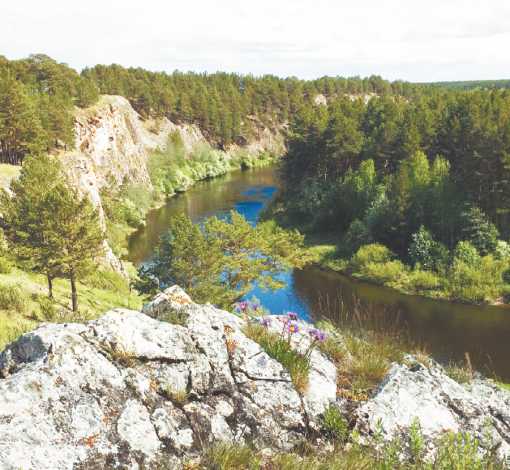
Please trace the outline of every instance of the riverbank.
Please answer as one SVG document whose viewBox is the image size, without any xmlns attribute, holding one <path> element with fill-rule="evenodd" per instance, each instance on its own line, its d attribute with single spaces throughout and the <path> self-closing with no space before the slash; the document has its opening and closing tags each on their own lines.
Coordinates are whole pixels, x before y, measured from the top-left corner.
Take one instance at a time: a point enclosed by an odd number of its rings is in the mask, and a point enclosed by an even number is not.
<svg viewBox="0 0 510 470">
<path fill-rule="evenodd" d="M 283 198 L 279 196 L 261 215 L 261 220 L 273 219 L 283 229 L 296 229 L 305 236 L 303 255 L 308 258 L 309 262 L 322 269 L 342 273 L 364 282 L 381 285 L 395 289 L 405 294 L 418 295 L 433 299 L 444 300 L 470 304 L 485 304 L 499 306 L 508 306 L 510 295 L 510 285 L 504 281 L 504 274 L 509 268 L 509 259 L 495 260 L 491 256 L 480 258 L 478 269 L 473 269 L 462 263 L 454 263 L 450 266 L 441 267 L 438 271 L 423 270 L 419 265 L 412 268 L 396 258 L 391 252 L 380 245 L 370 245 L 363 247 L 356 254 L 349 248 L 345 232 L 320 232 L 310 230 L 303 218 L 286 210 Z"/>
<path fill-rule="evenodd" d="M 162 207 L 170 197 L 186 192 L 197 183 L 221 176 L 231 171 L 242 169 L 246 169 L 273 164 L 278 161 L 278 156 L 273 156 L 268 152 L 260 152 L 258 156 L 253 156 L 244 151 L 232 158 L 228 158 L 225 153 L 208 147 L 198 148 L 192 153 L 187 151 L 178 134 L 171 134 L 167 147 L 164 151 L 156 150 L 150 153 L 147 166 L 152 186 L 140 183 L 127 182 L 120 187 L 110 186 L 116 190 L 106 190 L 101 193 L 101 200 L 106 216 L 106 224 L 109 244 L 115 255 L 121 258 L 127 254 L 128 236 L 146 224 L 146 217 L 148 213 Z"/>
</svg>

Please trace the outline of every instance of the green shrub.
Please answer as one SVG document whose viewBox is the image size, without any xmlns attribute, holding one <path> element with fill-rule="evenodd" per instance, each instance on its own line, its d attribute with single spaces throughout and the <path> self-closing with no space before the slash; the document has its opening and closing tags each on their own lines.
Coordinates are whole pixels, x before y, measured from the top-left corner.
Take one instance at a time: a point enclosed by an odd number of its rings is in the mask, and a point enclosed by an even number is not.
<svg viewBox="0 0 510 470">
<path fill-rule="evenodd" d="M 12 262 L 8 259 L 0 256 L 0 274 L 9 274 L 13 271 L 13 266 Z"/>
<path fill-rule="evenodd" d="M 390 261 L 392 254 L 390 250 L 386 247 L 377 243 L 363 246 L 352 257 L 350 262 L 350 266 L 355 270 L 360 270 L 369 263 L 385 263 Z"/>
<path fill-rule="evenodd" d="M 39 306 L 42 319 L 46 321 L 52 322 L 54 318 L 55 318 L 57 314 L 57 310 L 52 300 L 46 297 L 44 297 L 39 299 Z"/>
<path fill-rule="evenodd" d="M 411 292 L 429 290 L 438 289 L 441 285 L 441 281 L 440 277 L 436 274 L 430 271 L 422 270 L 418 268 L 409 273 L 408 278 L 408 282 L 405 286 L 406 291 Z"/>
<path fill-rule="evenodd" d="M 479 264 L 481 258 L 477 250 L 470 241 L 460 241 L 457 245 L 455 249 L 453 254 L 454 258 L 461 261 L 469 266 L 475 266 Z"/>
<path fill-rule="evenodd" d="M 358 251 L 362 246 L 372 244 L 374 241 L 372 234 L 370 230 L 366 225 L 366 224 L 358 219 L 355 219 L 350 225 L 346 234 L 344 242 L 348 246 L 350 250 L 354 251 Z"/>
<path fill-rule="evenodd" d="M 387 283 L 393 283 L 407 279 L 407 268 L 399 259 L 394 261 L 390 261 L 383 263 L 370 262 L 361 267 L 361 274 L 366 278 L 368 278 L 378 283 L 386 284 Z"/>
<path fill-rule="evenodd" d="M 470 265 L 456 257 L 449 273 L 449 287 L 452 297 L 458 300 L 470 302 L 485 301 L 491 301 L 499 297 L 500 293 L 505 289 L 506 285 L 504 279 L 506 272 L 509 268 L 509 262 L 507 259 L 499 260 L 494 260 L 492 255 L 487 255 L 474 265 Z"/>
<path fill-rule="evenodd" d="M 494 254 L 494 259 L 499 259 L 510 258 L 510 246 L 507 242 L 500 240 L 498 240 Z"/>
<path fill-rule="evenodd" d="M 269 151 L 261 151 L 258 156 L 259 160 L 263 160 L 261 161 L 267 160 L 271 158 L 271 155 Z"/>
<path fill-rule="evenodd" d="M 0 284 L 0 309 L 21 313 L 27 311 L 31 295 L 22 279 L 19 279 L 11 281 Z"/>
<path fill-rule="evenodd" d="M 419 231 L 412 235 L 412 242 L 409 248 L 409 256 L 414 264 L 418 264 L 428 270 L 432 269 L 437 270 L 442 265 L 448 265 L 450 256 L 449 250 L 442 243 L 434 241 L 431 234 L 422 225 Z"/>
</svg>

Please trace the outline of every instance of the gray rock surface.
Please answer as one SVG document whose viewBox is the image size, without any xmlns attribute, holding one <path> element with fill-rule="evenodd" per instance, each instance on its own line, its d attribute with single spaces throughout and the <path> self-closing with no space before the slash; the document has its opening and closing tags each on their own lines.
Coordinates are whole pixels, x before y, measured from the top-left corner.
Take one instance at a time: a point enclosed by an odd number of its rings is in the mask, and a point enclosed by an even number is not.
<svg viewBox="0 0 510 470">
<path fill-rule="evenodd" d="M 491 431 L 493 443 L 498 447 L 498 453 L 501 458 L 505 455 L 510 456 L 510 392 L 480 377 L 467 384 L 461 385 L 446 376 L 439 367 L 426 368 L 422 363 L 409 368 L 405 365 L 396 366 L 394 371 L 383 382 L 372 399 L 357 409 L 357 419 L 356 426 L 366 438 L 366 442 L 370 442 L 370 437 L 376 429 L 376 422 L 381 419 L 383 432 L 382 437 L 389 442 L 402 437 L 409 428 L 415 417 L 419 419 L 421 430 L 428 449 L 435 449 L 438 437 L 446 433 L 467 432 L 480 442 L 484 442 L 485 424 L 488 416 L 492 421 Z"/>
<path fill-rule="evenodd" d="M 301 395 L 294 387 L 288 372 L 242 332 L 247 323 L 237 316 L 205 304 L 197 305 L 175 285 L 158 296 L 140 312 L 117 309 L 88 324 L 43 324 L 9 344 L 0 356 L 0 469 L 52 469 L 155 468 L 162 462 L 177 463 L 198 457 L 205 446 L 217 439 L 254 439 L 271 452 L 288 452 L 299 440 L 310 439 L 320 444 L 321 415 L 328 403 L 346 409 L 345 398 L 336 391 L 336 366 L 315 348 L 311 354 L 310 387 Z M 372 399 L 357 409 L 357 426 L 368 443 L 376 420 L 382 417 L 385 439 L 393 439 L 418 416 L 426 438 L 432 440 L 442 431 L 466 430 L 479 436 L 486 416 L 490 415 L 494 421 L 493 433 L 500 444 L 500 453 L 509 451 L 510 393 L 484 380 L 474 380 L 471 391 L 449 379 L 438 369 L 413 368 L 414 372 L 403 366 L 397 366 Z M 308 324 L 300 322 L 301 333 L 294 336 L 293 346 L 304 350 L 308 345 Z M 187 317 L 183 325 L 160 321 L 152 317 L 174 313 Z M 281 324 L 275 320 L 272 328 L 281 330 Z"/>
</svg>

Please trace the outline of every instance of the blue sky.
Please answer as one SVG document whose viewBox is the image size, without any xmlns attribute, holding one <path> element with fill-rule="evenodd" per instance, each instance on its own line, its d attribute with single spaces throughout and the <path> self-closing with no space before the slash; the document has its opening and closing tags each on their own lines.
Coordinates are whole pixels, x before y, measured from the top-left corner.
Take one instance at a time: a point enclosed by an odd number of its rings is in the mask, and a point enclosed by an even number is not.
<svg viewBox="0 0 510 470">
<path fill-rule="evenodd" d="M 52 0 L 3 0 L 0 22 L 0 53 L 11 59 L 26 57 L 31 53 L 44 53 L 77 69 L 99 63 L 141 67 L 156 71 L 222 71 L 297 77 L 308 79 L 326 75 L 334 76 L 377 75 L 389 80 L 430 81 L 510 78 L 510 1 L 490 0 L 385 0 L 345 1 L 259 0 L 255 1 L 209 0 L 90 0 L 83 2 Z"/>
</svg>

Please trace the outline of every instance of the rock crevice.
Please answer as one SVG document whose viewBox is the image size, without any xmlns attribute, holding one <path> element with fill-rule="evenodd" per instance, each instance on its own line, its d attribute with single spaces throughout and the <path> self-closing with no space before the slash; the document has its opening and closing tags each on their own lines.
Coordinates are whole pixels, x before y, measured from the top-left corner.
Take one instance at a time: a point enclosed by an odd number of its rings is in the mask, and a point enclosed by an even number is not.
<svg viewBox="0 0 510 470">
<path fill-rule="evenodd" d="M 158 296 L 141 311 L 114 310 L 87 324 L 42 324 L 10 344 L 0 355 L 0 468 L 19 469 L 139 468 L 143 465 L 155 468 L 163 461 L 176 463 L 198 457 L 205 447 L 217 439 L 250 439 L 275 452 L 286 452 L 301 440 L 322 441 L 321 420 L 325 407 L 331 404 L 342 412 L 349 407 L 343 397 L 336 394 L 336 366 L 315 348 L 311 354 L 310 386 L 302 395 L 295 389 L 287 371 L 242 332 L 245 320 L 211 306 L 194 304 L 182 290 L 174 286 Z M 493 432 L 501 454 L 509 452 L 510 394 L 485 380 L 475 379 L 470 391 L 446 377 L 439 368 L 395 366 L 395 370 L 382 385 L 374 397 L 354 411 L 357 427 L 368 444 L 376 421 L 382 418 L 385 440 L 395 439 L 418 415 L 425 438 L 431 442 L 443 432 L 465 430 L 480 438 L 487 415 L 494 421 Z M 150 316 L 165 310 L 177 309 L 188 317 L 184 325 L 165 323 Z M 300 331 L 307 331 L 307 324 L 303 323 Z"/>
</svg>

